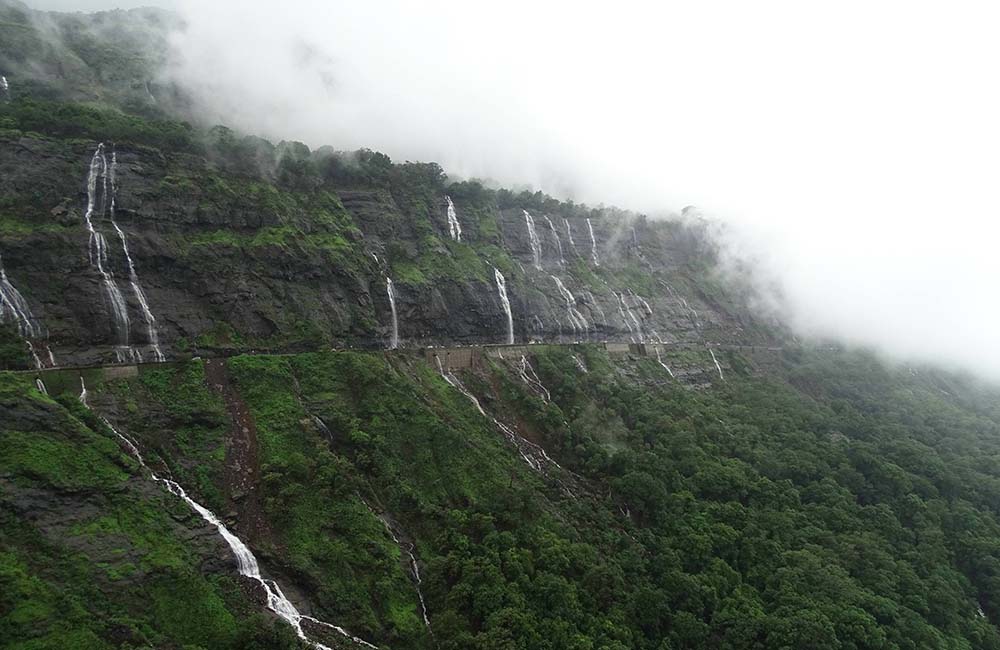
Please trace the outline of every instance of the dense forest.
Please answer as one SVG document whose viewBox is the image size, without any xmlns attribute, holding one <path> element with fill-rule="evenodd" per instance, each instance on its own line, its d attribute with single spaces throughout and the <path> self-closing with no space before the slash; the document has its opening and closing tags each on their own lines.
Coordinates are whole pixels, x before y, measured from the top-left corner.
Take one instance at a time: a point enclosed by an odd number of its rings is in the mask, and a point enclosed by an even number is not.
<svg viewBox="0 0 1000 650">
<path fill-rule="evenodd" d="M 136 379 L 101 381 L 99 371 L 88 371 L 90 405 L 136 439 L 156 471 L 167 472 L 217 512 L 246 513 L 237 523 L 273 575 L 295 586 L 317 614 L 385 647 L 498 648 L 986 648 L 1000 645 L 992 620 L 997 614 L 998 488 L 994 459 L 1000 446 L 997 394 L 968 380 L 924 369 L 889 369 L 865 353 L 786 353 L 764 373 L 734 372 L 707 391 L 693 391 L 672 380 L 654 360 L 613 358 L 594 346 L 538 348 L 531 361 L 549 398 L 519 377 L 518 364 L 499 360 L 459 375 L 487 412 L 547 449 L 556 466 L 543 472 L 524 462 L 492 422 L 419 356 L 334 352 L 146 367 Z M 47 397 L 25 376 L 4 377 L 2 458 L 5 489 L 3 630 L 12 647 L 293 647 L 295 635 L 272 628 L 250 603 L 260 595 L 236 578 L 212 534 L 198 532 L 197 519 L 181 501 L 152 483 L 102 421 L 78 403 L 76 372 L 49 373 Z M 233 493 L 227 402 L 205 375 L 221 364 L 255 422 L 261 478 L 251 497 Z M 423 581 L 415 583 L 400 555 L 412 547 Z M 416 587 L 426 600 L 429 626 L 422 623 Z M 378 515 L 391 518 L 395 541 Z"/>
</svg>

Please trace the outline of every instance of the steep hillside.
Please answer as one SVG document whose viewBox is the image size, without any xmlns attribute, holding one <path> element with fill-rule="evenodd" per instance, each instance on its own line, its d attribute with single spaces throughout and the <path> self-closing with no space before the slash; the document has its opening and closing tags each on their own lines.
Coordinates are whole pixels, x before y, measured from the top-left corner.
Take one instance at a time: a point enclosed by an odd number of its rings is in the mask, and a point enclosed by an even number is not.
<svg viewBox="0 0 1000 650">
<path fill-rule="evenodd" d="M 627 650 L 781 648 L 1000 648 L 1000 391 L 934 368 L 888 367 L 870 354 L 800 341 L 750 308 L 754 295 L 720 272 L 708 225 L 690 213 L 668 221 L 450 178 L 436 163 L 395 163 L 381 153 L 273 142 L 195 120 L 183 92 L 161 75 L 175 16 L 157 10 L 50 15 L 0 0 L 0 575 L 0 648 L 318 649 L 322 648 Z"/>
<path fill-rule="evenodd" d="M 262 647 L 278 647 L 257 617 L 247 624 L 248 602 L 264 603 L 261 584 L 239 576 L 218 535 L 152 475 L 169 476 L 231 528 L 298 610 L 384 648 L 1000 647 L 996 628 L 1000 485 L 992 459 L 1000 452 L 999 396 L 958 378 L 920 371 L 888 372 L 871 358 L 843 353 L 786 353 L 775 361 L 768 379 L 735 370 L 708 391 L 688 391 L 651 358 L 610 356 L 597 346 L 537 348 L 529 358 L 485 360 L 475 368 L 443 375 L 417 354 L 342 353 L 260 356 L 146 366 L 133 378 L 114 379 L 102 370 L 85 371 L 88 404 L 106 424 L 76 403 L 81 377 L 74 371 L 48 371 L 45 386 L 57 402 L 37 392 L 28 378 L 5 377 L 3 446 L 0 455 L 6 560 L 2 626 L 25 647 L 48 647 L 82 620 L 93 647 L 242 647 L 248 634 Z M 152 598 L 177 598 L 200 612 L 182 632 Z M 307 619 L 306 633 L 331 645 L 350 641 Z M 59 584 L 80 595 L 73 609 L 53 600 Z M 148 470 L 130 460 L 131 443 L 144 455 Z"/>
</svg>

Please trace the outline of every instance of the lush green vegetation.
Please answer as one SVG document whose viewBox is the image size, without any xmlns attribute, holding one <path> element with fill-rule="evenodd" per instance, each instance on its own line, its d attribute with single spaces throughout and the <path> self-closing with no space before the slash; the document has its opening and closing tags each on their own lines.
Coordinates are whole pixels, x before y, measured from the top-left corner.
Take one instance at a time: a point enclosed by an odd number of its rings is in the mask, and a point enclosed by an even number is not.
<svg viewBox="0 0 1000 650">
<path fill-rule="evenodd" d="M 209 648 L 294 648 L 294 634 L 285 627 L 276 627 L 249 604 L 230 571 L 203 571 L 205 555 L 221 552 L 217 538 L 195 544 L 189 533 L 198 520 L 186 505 L 145 478 L 135 462 L 123 454 L 110 431 L 72 397 L 56 402 L 38 393 L 28 379 L 0 373 L 0 582 L 0 638 L 5 649 L 75 648 L 99 649 L 160 647 Z"/>
<path fill-rule="evenodd" d="M 436 163 L 395 163 L 381 152 L 318 149 L 179 122 L 145 96 L 156 51 L 126 26 L 140 14 L 53 18 L 60 43 L 44 39 L 23 10 L 1 8 L 0 62 L 15 73 L 13 101 L 0 104 L 0 139 L 11 148 L 25 137 L 52 173 L 19 176 L 0 200 L 0 243 L 29 258 L 39 237 L 52 257 L 81 261 L 80 170 L 99 139 L 138 155 L 149 185 L 130 188 L 152 205 L 157 260 L 171 259 L 170 282 L 179 287 L 221 277 L 231 293 L 256 291 L 253 316 L 266 324 L 252 332 L 226 309 L 186 324 L 174 350 L 309 350 L 307 355 L 233 357 L 224 370 L 196 359 L 141 370 L 137 378 L 106 381 L 100 369 L 46 373 L 50 399 L 26 376 L 0 372 L 0 646 L 7 648 L 298 648 L 293 632 L 264 613 L 257 595 L 236 576 L 220 537 L 124 453 L 114 432 L 76 400 L 82 374 L 95 409 L 136 440 L 151 467 L 173 477 L 252 545 L 262 564 L 307 610 L 385 647 L 452 650 L 649 650 L 775 648 L 1000 649 L 1000 402 L 996 391 L 938 371 L 885 368 L 866 354 L 790 352 L 761 364 L 726 351 L 727 381 L 716 381 L 706 350 L 670 351 L 675 369 L 707 368 L 712 387 L 696 391 L 671 379 L 655 360 L 611 358 L 598 348 L 535 348 L 531 360 L 553 398 L 546 402 L 525 385 L 509 361 L 490 360 L 460 376 L 488 412 L 546 450 L 560 464 L 537 473 L 474 405 L 418 356 L 315 352 L 332 344 L 332 322 L 358 340 L 377 329 L 376 292 L 361 289 L 386 274 L 415 295 L 451 281 L 491 292 L 495 265 L 526 300 L 540 291 L 505 246 L 500 211 L 526 209 L 556 217 L 621 217 L 621 213 L 449 178 Z M 662 295 L 662 283 L 707 305 L 726 305 L 733 293 L 710 277 L 710 252 L 677 224 L 656 225 L 682 252 L 652 271 L 633 257 L 598 267 L 570 256 L 565 274 L 605 298 L 627 286 L 644 296 Z M 12 323 L 0 323 L 0 370 L 28 368 L 32 359 Z M 464 241 L 451 241 L 442 224 L 445 193 L 460 207 Z M 424 625 L 408 549 L 419 561 L 433 634 Z M 333 277 L 352 291 L 322 293 Z M 156 14 L 142 14 L 155 34 Z"/>
<path fill-rule="evenodd" d="M 597 348 L 540 348 L 532 359 L 553 400 L 545 403 L 501 360 L 462 377 L 484 408 L 548 450 L 564 468 L 542 476 L 528 467 L 487 418 L 421 360 L 367 353 L 319 353 L 285 357 L 237 357 L 227 363 L 231 385 L 246 403 L 256 428 L 264 532 L 257 535 L 256 549 L 264 564 L 306 593 L 318 615 L 390 647 L 493 648 L 999 648 L 1000 636 L 990 622 L 1000 613 L 1000 521 L 995 509 L 1000 500 L 1000 407 L 995 394 L 969 381 L 935 372 L 890 370 L 863 354 L 790 352 L 763 378 L 745 360 L 707 391 L 693 391 L 670 380 L 655 360 L 614 360 Z M 231 642 L 232 623 L 245 614 L 226 577 L 187 573 L 194 554 L 151 512 L 184 511 L 155 488 L 145 489 L 106 431 L 69 399 L 60 407 L 18 380 L 7 379 L 7 409 L 46 408 L 75 424 L 59 437 L 13 426 L 0 449 L 4 472 L 20 484 L 93 491 L 107 501 L 70 530 L 103 550 L 57 575 L 76 589 L 97 571 L 102 581 L 149 584 L 151 567 L 170 568 L 160 587 L 166 599 L 180 585 L 204 595 L 201 637 Z M 225 407 L 198 361 L 146 371 L 138 379 L 96 385 L 149 456 L 158 457 L 205 502 L 223 513 L 231 507 L 221 447 L 228 425 Z M 19 556 L 5 560 L 18 593 L 37 589 L 38 608 L 51 607 L 38 566 Z M 411 542 L 420 562 L 434 636 L 426 632 L 404 552 Z M 9 507 L 3 535 L 48 537 Z M 188 638 L 149 611 L 129 614 L 171 639 Z M 373 512 L 388 517 L 403 541 L 398 546 Z M 19 620 L 21 607 L 6 611 L 4 621 Z M 62 567 L 65 549 L 46 555 Z M 77 621 L 67 609 L 58 625 Z M 581 373 L 572 351 L 589 370 Z"/>
</svg>

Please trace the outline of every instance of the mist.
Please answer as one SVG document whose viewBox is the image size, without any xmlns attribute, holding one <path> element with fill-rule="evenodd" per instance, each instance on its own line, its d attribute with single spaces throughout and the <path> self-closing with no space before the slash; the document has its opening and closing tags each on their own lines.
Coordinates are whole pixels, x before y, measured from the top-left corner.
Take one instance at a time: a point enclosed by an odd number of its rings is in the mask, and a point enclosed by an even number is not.
<svg viewBox="0 0 1000 650">
<path fill-rule="evenodd" d="M 369 146 L 400 160 L 435 160 L 453 176 L 490 178 L 509 186 L 531 186 L 559 197 L 665 215 L 691 204 L 727 225 L 722 236 L 729 257 L 753 261 L 764 303 L 779 307 L 799 332 L 875 347 L 898 360 L 947 364 L 1000 380 L 998 222 L 999 91 L 992 79 L 1000 45 L 994 35 L 999 9 L 987 3 L 844 2 L 821 6 L 798 2 L 606 3 L 598 7 L 577 3 L 359 3 L 178 0 L 189 29 L 175 37 L 170 78 L 191 91 L 206 118 L 270 137 L 349 149 Z"/>
</svg>

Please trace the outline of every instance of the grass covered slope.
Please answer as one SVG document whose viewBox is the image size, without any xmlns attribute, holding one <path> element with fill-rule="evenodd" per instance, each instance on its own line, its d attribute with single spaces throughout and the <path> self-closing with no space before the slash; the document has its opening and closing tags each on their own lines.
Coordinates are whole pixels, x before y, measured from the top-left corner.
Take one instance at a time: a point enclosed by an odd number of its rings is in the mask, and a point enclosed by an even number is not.
<svg viewBox="0 0 1000 650">
<path fill-rule="evenodd" d="M 0 639 L 4 648 L 32 649 L 55 648 L 291 648 L 294 634 L 276 627 L 250 602 L 237 581 L 224 544 L 185 504 L 151 482 L 132 459 L 124 455 L 106 427 L 72 397 L 55 401 L 38 392 L 27 380 L 0 374 L 0 566 Z"/>
<path fill-rule="evenodd" d="M 176 479 L 226 518 L 300 607 L 386 648 L 1000 648 L 994 621 L 1000 604 L 997 454 L 1000 444 L 1000 417 L 995 393 L 942 373 L 887 369 L 867 356 L 847 353 L 785 353 L 765 376 L 740 363 L 709 389 L 697 392 L 672 381 L 656 360 L 612 358 L 596 347 L 538 348 L 530 360 L 552 400 L 521 380 L 517 360 L 497 361 L 458 376 L 487 412 L 547 450 L 560 467 L 533 470 L 488 418 L 423 360 L 407 354 L 335 353 L 230 358 L 222 387 L 213 360 L 146 369 L 135 379 L 92 386 L 98 409 L 137 437 L 146 454 L 169 467 Z M 232 604 L 229 572 L 183 575 L 215 586 L 222 625 L 243 610 Z M 234 412 L 256 435 L 253 455 L 233 455 L 243 434 L 233 428 Z M 99 434 L 93 444 L 123 465 L 104 480 L 124 481 L 130 464 Z M 232 463 L 261 477 L 253 490 L 243 494 Z M 16 513 L 5 532 L 27 525 L 25 513 Z M 424 626 L 419 594 L 425 599 L 431 630 Z M 419 585 L 411 569 L 410 551 L 421 573 Z M 75 585 L 81 577 L 68 572 L 59 578 Z M 19 463 L 14 476 L 29 476 L 31 471 Z"/>
</svg>

